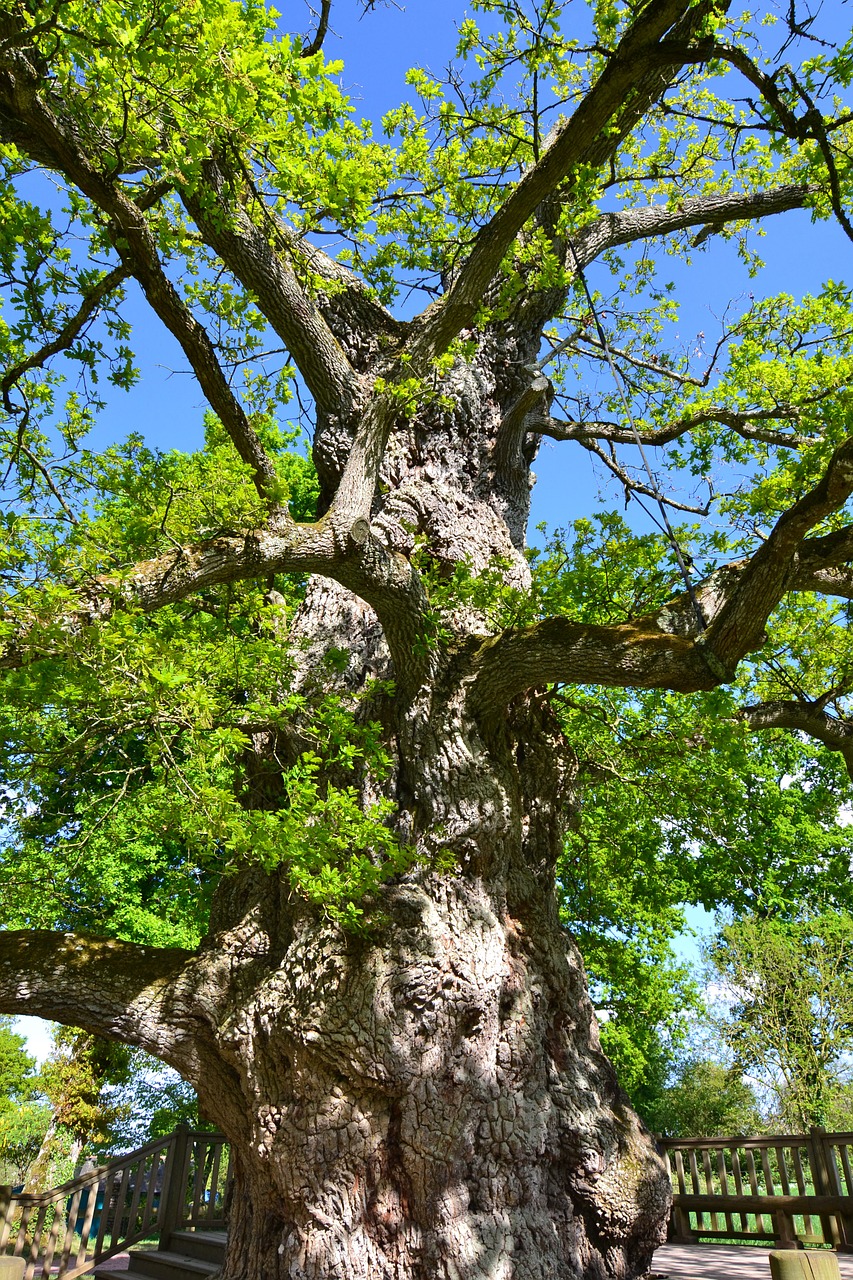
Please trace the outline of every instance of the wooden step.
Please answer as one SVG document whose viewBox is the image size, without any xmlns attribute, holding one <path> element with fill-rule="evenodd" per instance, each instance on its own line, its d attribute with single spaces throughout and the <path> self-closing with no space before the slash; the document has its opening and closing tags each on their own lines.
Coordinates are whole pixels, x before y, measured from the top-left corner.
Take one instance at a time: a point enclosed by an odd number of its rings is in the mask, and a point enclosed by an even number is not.
<svg viewBox="0 0 853 1280">
<path fill-rule="evenodd" d="M 133 1250 L 131 1256 L 132 1264 L 135 1270 L 156 1280 L 204 1280 L 218 1270 L 220 1265 L 220 1261 L 194 1257 L 185 1253 L 156 1249 Z"/>
<path fill-rule="evenodd" d="M 112 1269 L 108 1262 L 94 1270 L 86 1280 L 169 1280 L 208 1280 L 223 1264 L 227 1234 L 223 1231 L 212 1231 L 185 1229 L 176 1231 L 170 1236 L 168 1249 L 134 1249 L 130 1250 L 128 1270 Z"/>
<path fill-rule="evenodd" d="M 220 1261 L 199 1258 L 170 1250 L 143 1249 L 132 1251 L 130 1255 L 130 1268 L 141 1276 L 161 1280 L 206 1280 L 219 1269 Z M 99 1271 L 99 1275 L 105 1275 Z"/>
<path fill-rule="evenodd" d="M 145 1277 L 140 1273 L 134 1270 L 131 1264 L 127 1269 L 115 1270 L 111 1270 L 105 1265 L 87 1274 L 80 1280 L 150 1280 L 150 1277 Z"/>
<path fill-rule="evenodd" d="M 168 1242 L 168 1250 L 173 1253 L 185 1254 L 191 1257 L 223 1264 L 227 1235 L 225 1231 L 181 1229 L 172 1232 Z"/>
</svg>

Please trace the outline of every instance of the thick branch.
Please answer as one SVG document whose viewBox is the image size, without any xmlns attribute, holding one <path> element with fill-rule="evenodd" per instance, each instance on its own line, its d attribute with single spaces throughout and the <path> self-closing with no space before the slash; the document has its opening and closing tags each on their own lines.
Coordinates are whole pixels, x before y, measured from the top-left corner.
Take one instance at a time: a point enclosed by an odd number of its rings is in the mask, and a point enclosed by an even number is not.
<svg viewBox="0 0 853 1280">
<path fill-rule="evenodd" d="M 220 166 L 212 160 L 205 167 L 206 186 L 184 197 L 184 202 L 207 243 L 214 249 L 229 269 L 255 296 L 261 311 L 287 347 L 320 409 L 328 414 L 349 414 L 359 396 L 358 383 L 352 368 L 316 305 L 301 287 L 291 267 L 271 248 L 269 230 L 265 232 L 254 224 L 243 206 L 236 199 Z"/>
<path fill-rule="evenodd" d="M 741 659 L 762 645 L 767 620 L 787 591 L 812 589 L 816 573 L 843 565 L 853 552 L 853 527 L 812 539 L 806 537 L 811 528 L 841 508 L 853 491 L 853 438 L 836 449 L 820 482 L 780 517 L 774 529 L 753 556 L 720 568 L 694 590 L 695 599 L 708 627 L 699 635 L 694 600 L 686 591 L 654 613 L 623 624 L 604 626 L 577 623 L 558 616 L 482 641 L 473 663 L 476 673 L 471 695 L 475 707 L 485 714 L 496 714 L 514 697 L 531 687 L 557 683 L 669 689 L 684 692 L 711 688 L 731 680 Z"/>
<path fill-rule="evenodd" d="M 317 28 L 312 39 L 303 44 L 302 57 L 310 57 L 319 52 L 321 49 L 328 30 L 331 5 L 331 0 L 321 0 L 321 8 Z"/>
<path fill-rule="evenodd" d="M 707 644 L 723 665 L 734 667 L 741 658 L 762 644 L 767 620 L 779 601 L 795 581 L 799 548 L 812 528 L 841 508 L 853 492 L 853 439 L 848 439 L 835 451 L 820 482 L 780 517 L 768 538 L 747 563 L 734 592 L 715 615 L 706 635 Z"/>
<path fill-rule="evenodd" d="M 275 494 L 278 485 L 275 468 L 227 382 L 207 332 L 192 315 L 164 271 L 152 233 L 139 206 L 105 178 L 83 148 L 72 121 L 62 119 L 60 103 L 49 106 L 39 95 L 41 80 L 20 53 L 11 50 L 0 72 L 0 133 L 42 163 L 66 176 L 111 220 L 111 237 L 126 270 L 138 280 L 149 303 L 181 346 L 212 408 L 218 415 L 242 459 L 252 468 L 257 488 L 262 495 Z"/>
<path fill-rule="evenodd" d="M 551 617 L 526 628 L 508 630 L 498 637 L 484 642 L 475 662 L 476 678 L 471 698 L 475 710 L 488 716 L 500 715 L 508 702 L 527 688 L 561 683 L 598 685 L 608 687 L 663 688 L 686 692 L 712 688 L 719 682 L 705 662 L 694 641 L 665 629 L 668 618 L 658 615 L 611 626 L 576 623 L 567 618 Z M 680 599 L 672 604 L 680 613 L 684 602 Z"/>
<path fill-rule="evenodd" d="M 853 599 L 853 525 L 839 529 L 828 535 L 805 540 L 800 549 L 792 589 Z"/>
<path fill-rule="evenodd" d="M 583 443 L 596 440 L 616 444 L 637 445 L 637 435 L 643 445 L 662 446 L 679 438 L 701 425 L 716 423 L 726 426 L 742 438 L 794 449 L 815 443 L 813 438 L 753 425 L 757 423 L 787 418 L 794 419 L 800 417 L 800 409 L 790 406 L 780 406 L 770 409 L 736 411 L 715 405 L 696 413 L 687 415 L 663 427 L 647 431 L 640 430 L 636 433 L 614 421 L 567 421 L 541 416 L 528 419 L 524 428 L 532 434 L 540 434 L 559 441 L 573 440 Z"/>
<path fill-rule="evenodd" d="M 741 714 L 751 730 L 785 729 L 801 732 L 821 742 L 830 750 L 841 753 L 849 776 L 853 781 L 853 722 L 836 718 L 828 714 L 820 703 L 810 703 L 792 699 L 766 702 L 744 708 Z"/>
<path fill-rule="evenodd" d="M 651 205 L 642 208 L 602 214 L 573 237 L 573 244 L 578 263 L 583 269 L 605 250 L 644 239 L 666 235 L 692 227 L 700 227 L 708 233 L 719 230 L 733 221 L 756 220 L 804 206 L 814 189 L 804 184 L 790 184 L 766 191 L 750 193 L 729 193 L 690 198 L 681 201 L 674 207 Z"/>
<path fill-rule="evenodd" d="M 536 164 L 524 175 L 485 228 L 478 233 L 471 252 L 446 295 L 431 305 L 417 323 L 409 349 L 417 371 L 423 372 L 430 359 L 444 351 L 458 332 L 472 321 L 491 281 L 518 233 L 544 199 L 582 165 L 599 166 L 615 153 L 621 141 L 665 89 L 683 61 L 680 57 L 664 68 L 657 57 L 658 44 L 670 30 L 683 39 L 689 36 L 689 29 L 703 17 L 703 5 L 692 6 L 685 0 L 650 0 L 618 45 L 600 77 Z"/>
<path fill-rule="evenodd" d="M 67 610 L 61 617 L 40 615 L 38 606 L 10 608 L 3 618 L 7 630 L 0 656 L 0 670 L 16 669 L 56 653 L 56 628 L 69 637 L 107 620 L 120 608 L 150 613 L 217 585 L 245 580 L 263 580 L 279 572 L 318 573 L 337 580 L 372 606 L 383 625 L 401 688 L 419 684 L 429 657 L 424 639 L 428 606 L 418 574 L 404 557 L 389 552 L 372 534 L 367 520 L 360 519 L 347 525 L 330 512 L 316 525 L 287 524 L 283 529 L 260 529 L 247 534 L 222 536 L 198 544 L 179 547 L 153 560 L 140 563 L 118 575 L 106 575 L 79 589 L 80 607 Z"/>
<path fill-rule="evenodd" d="M 33 1015 L 84 1028 L 104 1037 L 139 1045 L 162 1059 L 174 1060 L 178 1053 L 181 1018 L 175 1019 L 177 992 L 191 953 L 183 950 L 148 947 L 77 933 L 35 931 L 0 931 L 0 1013 Z"/>
<path fill-rule="evenodd" d="M 330 285 L 328 295 L 319 299 L 318 304 L 332 332 L 336 333 L 336 320 L 342 315 L 347 332 L 357 327 L 361 341 L 368 342 L 383 334 L 400 340 L 409 329 L 408 322 L 399 320 L 374 296 L 361 278 L 352 270 L 329 255 L 322 249 L 301 236 L 270 209 L 265 209 L 265 215 L 275 229 L 276 236 L 294 260 L 310 274 L 323 280 Z"/>
</svg>

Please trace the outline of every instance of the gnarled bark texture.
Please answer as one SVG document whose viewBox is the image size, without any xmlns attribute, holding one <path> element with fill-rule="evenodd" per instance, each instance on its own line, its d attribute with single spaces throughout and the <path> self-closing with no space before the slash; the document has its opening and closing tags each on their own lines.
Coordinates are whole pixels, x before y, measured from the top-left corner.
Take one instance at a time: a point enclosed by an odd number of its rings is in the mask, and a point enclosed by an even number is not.
<svg viewBox="0 0 853 1280">
<path fill-rule="evenodd" d="M 241 1135 L 230 1245 L 224 1276 L 431 1278 L 629 1276 L 647 1269 L 669 1198 L 669 1180 L 600 1050 L 577 951 L 556 926 L 552 910 L 527 884 L 508 888 L 473 877 L 421 877 L 388 891 L 382 939 L 350 940 L 307 921 L 295 921 L 289 949 L 215 1038 L 239 1081 L 241 1112 L 252 1117 L 250 1133 Z M 230 1106 L 201 1082 L 205 1110 L 227 1124 Z"/>
<path fill-rule="evenodd" d="M 348 936 L 292 898 L 285 877 L 259 880 L 256 872 L 222 884 L 212 927 L 211 955 L 233 955 L 236 968 L 207 1034 L 239 1091 L 239 1135 L 232 1130 L 235 1101 L 199 1077 L 204 1109 L 234 1140 L 240 1154 L 226 1280 L 257 1274 L 300 1280 L 444 1280 L 632 1276 L 647 1270 L 669 1203 L 669 1179 L 601 1051 L 580 957 L 558 917 L 553 880 L 555 863 L 574 804 L 575 761 L 544 699 L 528 694 L 506 709 L 472 699 L 473 654 L 464 641 L 432 660 L 428 680 L 378 707 L 396 763 L 388 790 L 397 803 L 400 835 L 418 850 L 418 866 L 385 889 L 371 909 L 366 936 Z M 519 368 L 520 341 L 501 351 L 493 336 L 476 360 L 453 373 L 456 406 L 392 436 L 384 465 L 391 497 L 373 510 L 372 531 L 392 550 L 410 551 L 415 535 L 425 535 L 439 568 L 465 558 L 478 570 L 500 555 L 523 584 L 527 567 L 516 549 L 528 502 L 527 483 L 512 503 L 491 491 L 490 460 L 504 401 L 518 394 L 494 372 Z M 316 579 L 290 636 L 303 664 L 297 678 L 307 684 L 330 646 L 349 652 L 340 695 L 395 672 L 374 613 L 341 587 Z M 480 620 L 459 613 L 454 622 L 462 635 Z M 334 464 L 332 443 L 321 435 L 318 446 Z"/>
<path fill-rule="evenodd" d="M 396 801 L 398 834 L 418 855 L 411 870 L 383 888 L 369 908 L 365 934 L 348 934 L 292 892 L 286 867 L 271 876 L 251 868 L 221 882 L 207 938 L 198 953 L 125 954 L 121 944 L 103 944 L 101 992 L 74 1018 L 145 1044 L 175 1064 L 197 1087 L 205 1115 L 222 1127 L 235 1150 L 237 1171 L 224 1280 L 510 1280 L 570 1280 L 641 1275 L 661 1240 L 669 1197 L 669 1177 L 601 1051 L 580 956 L 558 917 L 553 869 L 576 804 L 576 761 L 544 697 L 527 692 L 507 705 L 478 686 L 481 619 L 466 606 L 449 619 L 458 639 L 426 648 L 421 681 L 370 696 L 363 711 L 382 721 L 395 766 L 382 790 Z M 464 558 L 477 571 L 500 557 L 509 580 L 524 586 L 528 569 L 518 546 L 526 519 L 529 485 L 494 493 L 493 458 L 499 423 L 518 394 L 517 371 L 526 353 L 521 336 L 492 333 L 474 360 L 453 370 L 442 405 L 392 434 L 383 467 L 389 498 L 375 504 L 370 535 L 398 554 L 425 536 L 438 574 Z M 288 638 L 298 686 L 332 678 L 323 656 L 332 648 L 350 655 L 336 681 L 343 700 L 377 677 L 394 677 L 397 669 L 375 612 L 344 586 L 315 577 Z M 285 764 L 295 745 L 260 735 L 247 767 L 246 803 L 266 808 L 282 802 L 269 761 Z M 136 1028 L 110 1013 L 112 963 L 123 1008 L 136 1010 Z M 333 469 L 337 425 L 318 436 L 318 451 Z M 43 999 L 30 983 L 30 999 L 48 1012 Z"/>
</svg>

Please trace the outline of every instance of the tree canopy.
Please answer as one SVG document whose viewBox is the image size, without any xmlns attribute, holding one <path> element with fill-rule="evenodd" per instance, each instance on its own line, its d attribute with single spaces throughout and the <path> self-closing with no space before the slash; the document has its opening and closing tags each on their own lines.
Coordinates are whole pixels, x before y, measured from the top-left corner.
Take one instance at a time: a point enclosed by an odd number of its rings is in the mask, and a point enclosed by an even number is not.
<svg viewBox="0 0 853 1280">
<path fill-rule="evenodd" d="M 852 799 L 851 647 L 853 442 L 849 427 L 853 299 L 842 279 L 817 280 L 805 295 L 760 292 L 759 241 L 795 210 L 849 240 L 852 39 L 824 14 L 739 11 L 724 0 L 599 1 L 578 9 L 556 0 L 474 0 L 443 75 L 418 67 L 382 122 L 362 121 L 327 50 L 331 4 L 307 32 L 255 0 L 109 0 L 94 11 L 80 0 L 15 0 L 0 16 L 2 599 L 2 841 L 0 1008 L 36 1010 L 158 1053 L 208 1094 L 203 1110 L 245 1142 L 270 1105 L 258 1027 L 283 1026 L 275 1068 L 309 1094 L 348 1064 L 357 1077 L 368 1052 L 336 1001 L 395 1025 L 391 1087 L 409 1056 L 476 1042 L 486 1001 L 507 1038 L 493 1065 L 534 1059 L 591 1076 L 572 1141 L 573 1224 L 615 1221 L 616 1209 L 584 1211 L 595 1096 L 604 1148 L 648 1172 L 629 1271 L 648 1255 L 656 1175 L 602 1065 L 569 934 L 580 939 L 624 1078 L 641 1084 L 661 1049 L 648 1027 L 677 1017 L 691 996 L 685 975 L 665 972 L 685 902 L 783 914 L 805 897 L 816 911 L 850 909 L 849 841 L 842 807 Z M 104 441 L 101 425 L 120 395 L 145 398 L 148 372 L 133 323 L 142 303 L 175 344 L 204 405 L 200 447 L 157 449 L 139 435 Z M 570 490 L 563 521 L 529 539 L 531 471 L 561 450 L 569 475 L 602 475 L 617 492 L 597 509 Z M 684 336 L 680 294 L 700 260 L 728 243 L 742 290 L 703 336 Z M 422 966 L 456 948 L 431 996 Z M 499 955 L 493 982 L 460 976 Z M 524 940 L 528 976 L 506 994 Z M 343 973 L 375 983 L 356 999 Z M 501 945 L 476 944 L 485 920 Z M 100 1002 L 80 1005 L 95 973 Z M 280 986 L 257 975 L 277 964 Z"/>
<path fill-rule="evenodd" d="M 6 464 L 21 486 L 8 496 L 5 729 L 9 921 L 76 924 L 140 940 L 190 942 L 198 936 L 204 873 L 249 856 L 269 865 L 286 853 L 299 888 L 330 904 L 362 895 L 376 867 L 319 840 L 319 812 L 348 823 L 350 844 L 381 842 L 383 806 L 357 816 L 343 788 L 319 798 L 314 775 L 321 759 L 383 767 L 381 748 L 331 700 L 311 707 L 315 721 L 285 782 L 288 810 L 250 814 L 230 779 L 252 723 L 291 723 L 305 697 L 282 698 L 281 633 L 302 592 L 300 572 L 330 567 L 338 552 L 320 546 L 344 497 L 315 525 L 319 489 L 330 486 L 293 447 L 305 396 L 329 414 L 362 397 L 322 313 L 355 303 L 388 352 L 373 383 L 369 450 L 377 457 L 391 417 L 435 396 L 479 324 L 559 296 L 541 354 L 550 375 L 512 408 L 528 434 L 570 440 L 600 458 L 634 499 L 661 493 L 680 521 L 676 545 L 691 564 L 689 593 L 664 533 L 636 533 L 616 514 L 581 520 L 534 554 L 532 586 L 517 588 L 498 559 L 479 566 L 462 554 L 449 578 L 436 549 L 413 546 L 407 591 L 422 594 L 409 657 L 453 634 L 453 612 L 465 602 L 510 655 L 516 634 L 542 658 L 541 677 L 583 690 L 558 697 L 568 730 L 598 758 L 593 804 L 578 836 L 585 858 L 597 843 L 647 848 L 642 873 L 679 882 L 656 891 L 656 913 L 679 900 L 736 903 L 796 894 L 815 863 L 840 885 L 847 844 L 833 820 L 847 785 L 821 743 L 847 761 L 846 399 L 850 360 L 850 292 L 830 281 L 811 298 L 755 298 L 725 319 L 708 355 L 670 346 L 677 309 L 656 244 L 689 263 L 718 235 L 738 239 L 748 259 L 750 226 L 790 207 L 843 215 L 845 110 L 848 48 L 821 43 L 814 22 L 765 28 L 763 54 L 751 60 L 752 21 L 711 6 L 692 8 L 665 47 L 685 65 L 665 101 L 657 66 L 634 102 L 618 78 L 634 44 L 670 19 L 649 10 L 615 62 L 607 51 L 631 14 L 604 5 L 581 38 L 562 29 L 562 5 L 481 4 L 460 26 L 455 69 L 445 85 L 423 70 L 409 77 L 419 100 L 387 115 L 379 139 L 355 114 L 318 46 L 278 32 L 261 5 L 165 6 L 24 6 L 7 17 L 8 92 L 51 71 L 51 106 L 11 96 L 5 109 Z M 145 393 L 123 307 L 134 281 L 183 348 L 212 407 L 202 453 L 156 453 L 135 437 L 100 451 L 86 445 L 109 385 Z M 579 96 L 587 113 L 604 94 L 624 97 L 603 140 L 587 143 L 566 113 Z M 596 304 L 609 329 L 605 350 L 591 317 L 581 267 L 598 259 L 612 272 L 611 293 Z M 420 322 L 394 320 L 386 308 L 407 284 L 437 298 Z M 746 652 L 753 658 L 722 691 L 678 697 L 641 688 L 718 686 Z M 503 263 L 500 290 L 486 301 L 477 284 Z M 708 503 L 674 497 L 712 476 Z M 773 44 L 805 54 L 803 64 L 773 63 Z M 637 446 L 655 450 L 656 478 L 645 475 Z M 272 300 L 262 274 L 274 269 L 285 300 Z M 366 598 L 403 571 L 389 561 Z M 355 448 L 346 492 L 367 464 Z M 596 685 L 625 683 L 632 691 L 603 698 Z M 384 875 L 406 856 L 387 846 Z M 348 246 L 331 259 L 317 237 Z M 297 836 L 312 813 L 312 850 Z"/>
</svg>

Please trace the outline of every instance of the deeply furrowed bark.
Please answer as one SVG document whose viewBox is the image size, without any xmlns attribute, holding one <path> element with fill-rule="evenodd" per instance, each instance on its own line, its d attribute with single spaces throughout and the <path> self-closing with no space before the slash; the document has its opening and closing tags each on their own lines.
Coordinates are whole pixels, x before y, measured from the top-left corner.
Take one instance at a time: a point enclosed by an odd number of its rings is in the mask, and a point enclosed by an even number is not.
<svg viewBox="0 0 853 1280">
<path fill-rule="evenodd" d="M 377 788 L 397 804 L 396 831 L 416 855 L 411 870 L 385 886 L 367 906 L 365 930 L 348 934 L 291 890 L 287 867 L 268 875 L 249 868 L 222 880 L 206 940 L 194 957 L 158 955 L 156 981 L 130 971 L 92 1006 L 84 1026 L 152 1047 L 196 1084 L 204 1114 L 221 1126 L 233 1146 L 236 1171 L 223 1280 L 620 1280 L 647 1272 L 670 1202 L 669 1179 L 601 1050 L 579 955 L 557 914 L 553 870 L 576 805 L 576 762 L 544 699 L 528 693 L 527 673 L 511 706 L 487 673 L 472 697 L 487 616 L 466 602 L 450 603 L 440 622 L 450 640 L 401 626 L 408 602 L 399 583 L 367 593 L 379 614 L 340 584 L 361 587 L 346 565 L 345 536 L 319 522 L 317 538 L 337 577 L 314 578 L 287 640 L 302 689 L 330 681 L 329 649 L 349 654 L 338 688 L 344 700 L 377 677 L 396 682 L 396 693 L 373 695 L 394 768 Z M 402 568 L 418 548 L 438 582 L 462 563 L 474 574 L 498 566 L 507 586 L 528 585 L 524 548 L 533 446 L 520 418 L 509 438 L 500 428 L 527 401 L 542 328 L 560 301 L 539 294 L 476 337 L 477 351 L 429 388 L 433 358 L 473 319 L 510 243 L 525 220 L 576 165 L 602 162 L 615 146 L 611 120 L 628 130 L 673 70 L 648 68 L 638 81 L 636 54 L 688 15 L 683 0 L 647 4 L 597 88 L 536 171 L 526 176 L 481 237 L 446 297 L 413 326 L 409 354 L 424 385 L 417 415 L 391 423 L 387 399 L 370 398 L 388 340 L 400 337 L 362 298 L 357 308 L 337 289 L 307 308 L 294 272 L 276 271 L 274 238 L 241 218 L 208 232 L 227 264 L 257 292 L 262 309 L 299 358 L 291 327 L 305 327 L 301 369 L 319 404 L 314 453 L 324 514 L 352 490 L 352 526 Z M 64 171 L 122 230 L 116 242 L 158 314 L 177 337 L 263 495 L 275 492 L 271 465 L 215 363 L 213 350 L 163 273 L 141 209 L 117 194 L 53 111 L 17 92 L 30 70 L 6 69 L 0 129 L 43 162 Z M 273 808 L 285 798 L 275 767 L 298 749 L 299 725 L 290 745 L 261 730 L 246 764 L 245 803 Z M 221 581 L 216 556 L 234 562 L 235 548 L 225 539 L 157 573 L 159 595 L 178 572 Z M 361 428 L 375 410 L 380 474 L 356 466 Z M 45 981 L 31 1009 L 63 1012 Z M 404 672 L 405 648 L 413 634 L 424 649 Z M 686 678 L 696 688 L 708 677 L 699 657 Z M 258 558 L 267 544 L 253 540 L 238 555 Z M 109 1004 L 131 993 L 125 1020 Z"/>
<path fill-rule="evenodd" d="M 309 921 L 297 921 L 286 953 L 233 1018 L 219 1050 L 240 1064 L 242 1101 L 253 1118 L 251 1141 L 241 1143 L 225 1276 L 424 1278 L 628 1276 L 647 1269 L 668 1201 L 668 1179 L 600 1052 L 578 953 L 557 926 L 546 898 L 526 884 L 518 901 L 482 877 L 424 874 L 388 891 L 380 937 L 351 940 Z M 202 1090 L 205 1111 L 218 1118 L 217 1098 Z"/>
<path fill-rule="evenodd" d="M 506 711 L 470 706 L 466 633 L 481 628 L 483 620 L 460 606 L 449 619 L 461 642 L 435 657 L 432 678 L 411 694 L 389 699 L 381 712 L 396 766 L 384 789 L 398 803 L 398 830 L 418 853 L 417 864 L 369 903 L 365 934 L 348 935 L 291 896 L 285 873 L 265 880 L 250 872 L 222 885 L 212 926 L 211 952 L 241 955 L 231 938 L 253 937 L 252 959 L 235 970 L 233 993 L 208 1029 L 209 1048 L 239 1081 L 240 1101 L 224 1097 L 203 1069 L 198 1083 L 205 1112 L 228 1131 L 239 1155 L 224 1280 L 257 1275 L 302 1280 L 481 1280 L 635 1276 L 647 1270 L 669 1202 L 669 1179 L 601 1051 L 579 954 L 557 916 L 553 868 L 576 803 L 574 757 L 543 698 L 528 695 Z M 524 582 L 527 570 L 511 532 L 525 521 L 528 493 L 516 491 L 514 511 L 490 490 L 493 442 L 507 403 L 516 398 L 519 343 L 503 345 L 488 339 L 474 362 L 450 375 L 456 409 L 438 408 L 400 429 L 387 453 L 388 496 L 374 513 L 373 531 L 395 550 L 410 551 L 416 537 L 425 536 L 439 571 L 464 558 L 477 570 L 500 555 L 510 581 Z M 347 649 L 350 663 L 340 677 L 341 695 L 394 673 L 380 626 L 369 608 L 335 584 L 316 579 L 290 635 L 307 684 L 330 647 Z M 255 792 L 254 804 L 278 803 L 268 786 Z"/>
<path fill-rule="evenodd" d="M 421 681 L 370 695 L 369 713 L 382 721 L 393 766 L 389 779 L 365 785 L 366 802 L 379 790 L 396 801 L 398 834 L 417 854 L 410 871 L 385 886 L 367 906 L 364 932 L 348 933 L 292 891 L 286 865 L 272 875 L 250 868 L 221 881 L 207 938 L 196 955 L 139 950 L 139 966 L 126 944 L 90 944 L 115 977 L 103 976 L 83 1026 L 152 1047 L 196 1084 L 204 1114 L 223 1128 L 235 1152 L 236 1175 L 223 1280 L 571 1280 L 642 1275 L 660 1239 L 670 1195 L 668 1176 L 601 1050 L 579 955 L 557 914 L 554 867 L 577 804 L 576 762 L 545 697 L 527 693 L 507 706 L 472 693 L 484 616 L 461 603 L 447 610 L 444 623 L 454 639 L 432 645 Z M 409 551 L 424 538 L 438 578 L 464 559 L 474 572 L 499 562 L 508 583 L 525 584 L 528 571 L 517 534 L 527 520 L 528 486 L 494 489 L 494 447 L 501 422 L 523 387 L 527 338 L 506 332 L 486 334 L 473 361 L 455 366 L 438 400 L 413 421 L 402 421 L 391 441 L 370 529 L 391 552 Z M 329 579 L 314 578 L 287 640 L 302 688 L 337 678 L 342 699 L 396 673 L 383 628 L 368 605 Z M 274 765 L 300 749 L 298 724 L 289 745 L 259 731 L 244 783 L 246 804 L 275 808 L 284 796 Z M 18 1002 L 30 993 L 30 1009 L 66 1016 L 44 957 L 45 979 L 18 985 Z M 70 939 L 55 974 L 72 973 L 77 993 L 88 946 Z M 328 422 L 316 444 L 332 457 L 339 424 Z M 330 649 L 350 655 L 335 678 L 324 658 Z M 7 984 L 0 953 L 0 994 Z"/>
</svg>

